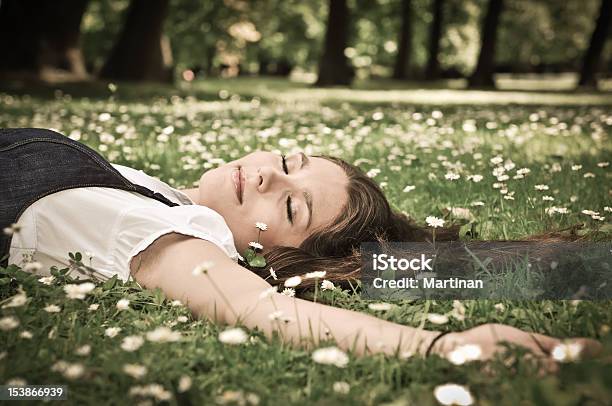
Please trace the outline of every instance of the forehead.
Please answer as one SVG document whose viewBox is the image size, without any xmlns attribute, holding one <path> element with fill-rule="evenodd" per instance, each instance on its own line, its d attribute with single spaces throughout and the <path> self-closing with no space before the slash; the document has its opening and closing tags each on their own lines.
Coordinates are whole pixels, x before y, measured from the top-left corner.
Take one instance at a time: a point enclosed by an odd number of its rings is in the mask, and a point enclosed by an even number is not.
<svg viewBox="0 0 612 406">
<path fill-rule="evenodd" d="M 316 157 L 309 157 L 310 162 L 309 167 L 309 174 L 307 187 L 312 194 L 313 206 L 313 211 L 311 229 L 326 225 L 340 214 L 341 209 L 345 205 L 348 198 L 346 190 L 348 183 L 348 178 L 344 170 L 337 164 L 327 159 Z"/>
</svg>

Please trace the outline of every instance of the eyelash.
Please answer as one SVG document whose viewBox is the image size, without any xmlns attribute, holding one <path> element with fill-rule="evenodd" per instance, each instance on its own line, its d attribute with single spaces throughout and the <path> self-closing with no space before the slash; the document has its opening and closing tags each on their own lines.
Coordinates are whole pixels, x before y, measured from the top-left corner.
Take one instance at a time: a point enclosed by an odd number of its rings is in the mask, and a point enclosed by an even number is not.
<svg viewBox="0 0 612 406">
<path fill-rule="evenodd" d="M 288 196 L 287 201 L 287 213 L 288 219 L 291 224 L 293 224 L 293 215 L 291 209 L 291 196 Z M 287 174 L 289 173 L 288 168 L 286 164 L 286 159 L 285 155 L 281 155 L 282 161 L 282 165 L 283 171 Z"/>
</svg>

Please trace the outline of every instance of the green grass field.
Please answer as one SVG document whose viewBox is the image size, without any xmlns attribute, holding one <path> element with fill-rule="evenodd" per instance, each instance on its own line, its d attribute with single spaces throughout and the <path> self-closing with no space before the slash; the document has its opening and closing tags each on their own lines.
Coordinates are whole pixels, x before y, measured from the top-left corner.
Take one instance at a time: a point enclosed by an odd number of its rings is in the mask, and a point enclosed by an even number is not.
<svg viewBox="0 0 612 406">
<path fill-rule="evenodd" d="M 97 149 L 112 162 L 144 170 L 176 187 L 191 186 L 205 170 L 257 149 L 337 155 L 357 164 L 380 183 L 395 208 L 407 212 L 421 224 L 430 214 L 454 222 L 452 208 L 469 209 L 479 239 L 511 239 L 581 223 L 586 238 L 610 241 L 612 130 L 611 98 L 608 93 L 592 94 L 517 92 L 476 92 L 410 89 L 389 91 L 332 89 L 325 91 L 279 81 L 242 80 L 193 83 L 176 90 L 170 88 L 96 85 L 38 89 L 0 88 L 0 127 L 42 127 L 55 129 Z M 169 397 L 170 404 L 309 404 L 343 404 L 434 405 L 434 387 L 451 382 L 468 387 L 478 405 L 603 405 L 612 403 L 612 337 L 609 333 L 612 317 L 610 302 L 575 301 L 464 301 L 465 319 L 450 318 L 447 324 L 435 325 L 425 320 L 428 313 L 450 314 L 454 303 L 445 301 L 403 301 L 387 312 L 374 312 L 360 296 L 347 291 L 325 294 L 322 299 L 341 307 L 368 312 L 399 323 L 439 330 L 461 330 L 487 322 L 498 322 L 558 337 L 586 336 L 599 339 L 604 345 L 603 358 L 562 364 L 556 374 L 540 376 L 534 362 L 510 355 L 485 365 L 478 361 L 458 366 L 438 357 L 401 359 L 378 356 L 351 358 L 347 368 L 316 364 L 308 350 L 289 348 L 252 330 L 250 341 L 237 347 L 220 343 L 217 335 L 225 327 L 192 318 L 185 306 L 174 306 L 160 294 L 113 280 L 97 286 L 84 300 L 66 298 L 61 272 L 49 286 L 13 266 L 0 272 L 0 301 L 5 304 L 22 289 L 28 299 L 24 305 L 0 308 L 0 383 L 67 384 L 70 404 L 120 404 L 144 401 L 156 402 Z M 162 325 L 180 333 L 179 341 L 161 342 L 146 340 L 140 348 L 130 352 L 120 346 L 126 336 L 143 336 Z M 149 396 L 137 396 L 135 388 L 157 383 L 163 387 L 149 387 Z M 128 310 L 116 309 L 118 299 L 130 299 Z M 113 338 L 104 333 L 113 326 L 121 329 Z"/>
</svg>

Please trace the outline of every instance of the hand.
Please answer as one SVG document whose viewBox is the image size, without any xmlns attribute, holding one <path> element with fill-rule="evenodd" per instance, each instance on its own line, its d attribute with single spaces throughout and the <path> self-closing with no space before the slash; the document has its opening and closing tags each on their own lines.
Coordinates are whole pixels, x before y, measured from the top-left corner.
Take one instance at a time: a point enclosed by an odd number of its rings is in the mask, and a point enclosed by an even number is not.
<svg viewBox="0 0 612 406">
<path fill-rule="evenodd" d="M 517 328 L 501 324 L 486 324 L 461 332 L 448 334 L 441 338 L 433 347 L 433 352 L 445 357 L 458 346 L 469 344 L 476 344 L 482 349 L 482 353 L 479 359 L 483 360 L 492 358 L 497 353 L 503 350 L 502 342 L 524 347 L 530 351 L 532 355 L 543 360 L 547 369 L 555 369 L 555 363 L 551 354 L 556 345 L 562 344 L 562 340 L 544 335 L 535 333 L 526 332 Z M 579 356 L 588 357 L 597 354 L 601 348 L 601 344 L 595 340 L 584 338 L 573 338 L 565 341 L 581 344 L 582 349 Z"/>
</svg>

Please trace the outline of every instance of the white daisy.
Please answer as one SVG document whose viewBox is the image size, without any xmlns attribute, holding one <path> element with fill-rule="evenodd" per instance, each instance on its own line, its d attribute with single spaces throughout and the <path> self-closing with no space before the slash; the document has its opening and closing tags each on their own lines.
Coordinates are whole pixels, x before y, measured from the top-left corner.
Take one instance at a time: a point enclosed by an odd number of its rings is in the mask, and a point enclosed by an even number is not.
<svg viewBox="0 0 612 406">
<path fill-rule="evenodd" d="M 339 394 L 348 394 L 350 390 L 350 385 L 348 382 L 342 381 L 338 381 L 334 383 L 332 387 L 334 392 L 338 393 Z"/>
<path fill-rule="evenodd" d="M 349 358 L 347 354 L 338 348 L 334 346 L 319 348 L 313 352 L 312 357 L 315 363 L 330 365 L 334 365 L 340 368 L 345 368 L 349 361 Z"/>
<path fill-rule="evenodd" d="M 125 351 L 128 352 L 132 352 L 138 350 L 144 343 L 144 338 L 140 336 L 136 335 L 133 335 L 129 336 L 125 336 L 121 344 L 121 348 Z"/>
<path fill-rule="evenodd" d="M 41 269 L 42 269 L 42 264 L 39 262 L 33 261 L 35 262 L 30 262 L 26 263 L 23 267 L 23 270 L 27 272 L 35 273 Z"/>
<path fill-rule="evenodd" d="M 50 304 L 43 308 L 43 310 L 49 313 L 57 313 L 61 311 L 61 308 L 58 306 L 54 304 Z"/>
<path fill-rule="evenodd" d="M 94 283 L 88 282 L 78 284 L 69 284 L 64 286 L 64 290 L 69 299 L 84 299 L 86 295 L 90 293 L 96 287 Z"/>
<path fill-rule="evenodd" d="M 434 324 L 444 324 L 448 322 L 449 320 L 448 316 L 440 314 L 434 313 L 429 313 L 427 316 L 428 321 Z"/>
<path fill-rule="evenodd" d="M 277 288 L 276 286 L 272 286 L 272 287 L 266 289 L 260 293 L 259 298 L 261 300 L 263 300 L 272 296 L 276 293 L 277 293 Z"/>
<path fill-rule="evenodd" d="M 286 296 L 293 297 L 295 297 L 295 289 L 291 288 L 286 288 L 280 293 Z"/>
<path fill-rule="evenodd" d="M 20 226 L 15 223 L 13 224 L 10 225 L 12 226 L 6 227 L 3 230 L 4 234 L 9 236 L 19 232 L 21 230 L 21 226 Z"/>
<path fill-rule="evenodd" d="M 452 172 L 447 172 L 445 175 L 445 179 L 453 181 L 453 180 L 457 180 L 461 177 L 460 176 L 458 173 Z"/>
<path fill-rule="evenodd" d="M 387 311 L 392 309 L 394 305 L 387 303 L 382 302 L 380 303 L 372 303 L 368 304 L 368 308 L 371 310 L 378 311 Z"/>
<path fill-rule="evenodd" d="M 494 305 L 494 308 L 499 312 L 504 312 L 506 308 L 506 306 L 502 303 L 498 303 Z"/>
<path fill-rule="evenodd" d="M 119 310 L 124 310 L 129 309 L 130 300 L 126 299 L 120 299 L 116 304 L 116 308 Z"/>
<path fill-rule="evenodd" d="M 139 379 L 145 376 L 147 372 L 147 368 L 145 366 L 138 364 L 125 364 L 123 367 L 123 371 L 128 375 L 136 379 Z"/>
<path fill-rule="evenodd" d="M 250 241 L 248 245 L 253 248 L 257 250 L 258 249 L 263 249 L 263 245 L 257 242 Z"/>
<path fill-rule="evenodd" d="M 321 283 L 321 289 L 324 290 L 335 290 L 336 288 L 332 281 L 327 280 L 323 280 Z"/>
<path fill-rule="evenodd" d="M 444 220 L 434 216 L 427 216 L 425 220 L 428 226 L 435 228 L 442 227 L 444 224 Z"/>
<path fill-rule="evenodd" d="M 11 308 L 23 306 L 27 301 L 27 297 L 24 291 L 20 291 L 20 292 L 13 296 L 8 300 L 8 302 L 3 305 L 2 306 L 3 310 L 5 308 Z"/>
<path fill-rule="evenodd" d="M 38 281 L 43 284 L 47 285 L 51 285 L 52 283 L 55 279 L 55 277 L 51 275 L 52 276 L 43 277 L 39 278 Z"/>
<path fill-rule="evenodd" d="M 272 267 L 270 267 L 269 270 L 270 275 L 271 275 L 274 280 L 278 280 L 277 274 L 276 273 Z"/>
<path fill-rule="evenodd" d="M 240 328 L 229 328 L 220 333 L 218 337 L 221 342 L 225 344 L 233 345 L 237 345 L 242 344 L 246 342 L 248 338 L 248 334 L 244 330 Z"/>
<path fill-rule="evenodd" d="M 30 339 L 34 336 L 33 335 L 30 331 L 23 331 L 20 333 L 20 337 L 24 339 Z"/>
<path fill-rule="evenodd" d="M 91 350 L 91 345 L 90 345 L 87 344 L 80 347 L 75 350 L 75 354 L 81 356 L 86 356 L 90 354 Z"/>
<path fill-rule="evenodd" d="M 297 286 L 302 283 L 302 278 L 299 276 L 293 276 L 284 281 L 284 286 L 286 287 L 293 288 Z"/>
<path fill-rule="evenodd" d="M 562 362 L 570 362 L 574 361 L 579 360 L 583 347 L 580 343 L 575 342 L 573 343 L 563 343 L 556 345 L 553 349 L 551 353 L 552 357 L 557 361 Z"/>
<path fill-rule="evenodd" d="M 204 261 L 196 266 L 192 271 L 193 276 L 198 276 L 206 273 L 215 265 L 213 261 Z"/>
<path fill-rule="evenodd" d="M 460 385 L 454 384 L 449 383 L 435 387 L 434 391 L 434 395 L 437 401 L 443 405 L 451 405 L 468 406 L 473 404 L 474 400 L 469 390 L 465 387 Z"/>
<path fill-rule="evenodd" d="M 177 391 L 178 390 L 179 394 L 187 391 L 191 388 L 192 384 L 192 378 L 187 375 L 182 375 L 179 379 Z"/>
<path fill-rule="evenodd" d="M 112 338 L 118 335 L 118 334 L 122 329 L 119 327 L 110 327 L 106 329 L 105 330 L 105 335 L 111 338 Z"/>
<path fill-rule="evenodd" d="M 8 331 L 13 329 L 19 326 L 19 320 L 13 316 L 7 316 L 0 319 L 0 330 L 4 331 Z"/>
<path fill-rule="evenodd" d="M 313 271 L 315 272 L 310 272 L 305 274 L 304 277 L 304 279 L 321 278 L 325 277 L 326 273 L 326 271 Z"/>
<path fill-rule="evenodd" d="M 480 359 L 482 354 L 482 350 L 480 346 L 473 344 L 467 344 L 459 346 L 453 350 L 446 356 L 448 360 L 452 363 L 456 365 L 461 365 L 467 362 Z"/>
<path fill-rule="evenodd" d="M 262 222 L 256 222 L 255 224 L 256 228 L 257 228 L 262 231 L 266 231 L 268 228 L 267 224 Z"/>
<path fill-rule="evenodd" d="M 181 337 L 181 333 L 177 331 L 174 331 L 169 328 L 164 326 L 160 326 L 151 331 L 146 333 L 147 340 L 154 342 L 174 342 L 179 341 Z"/>
</svg>

